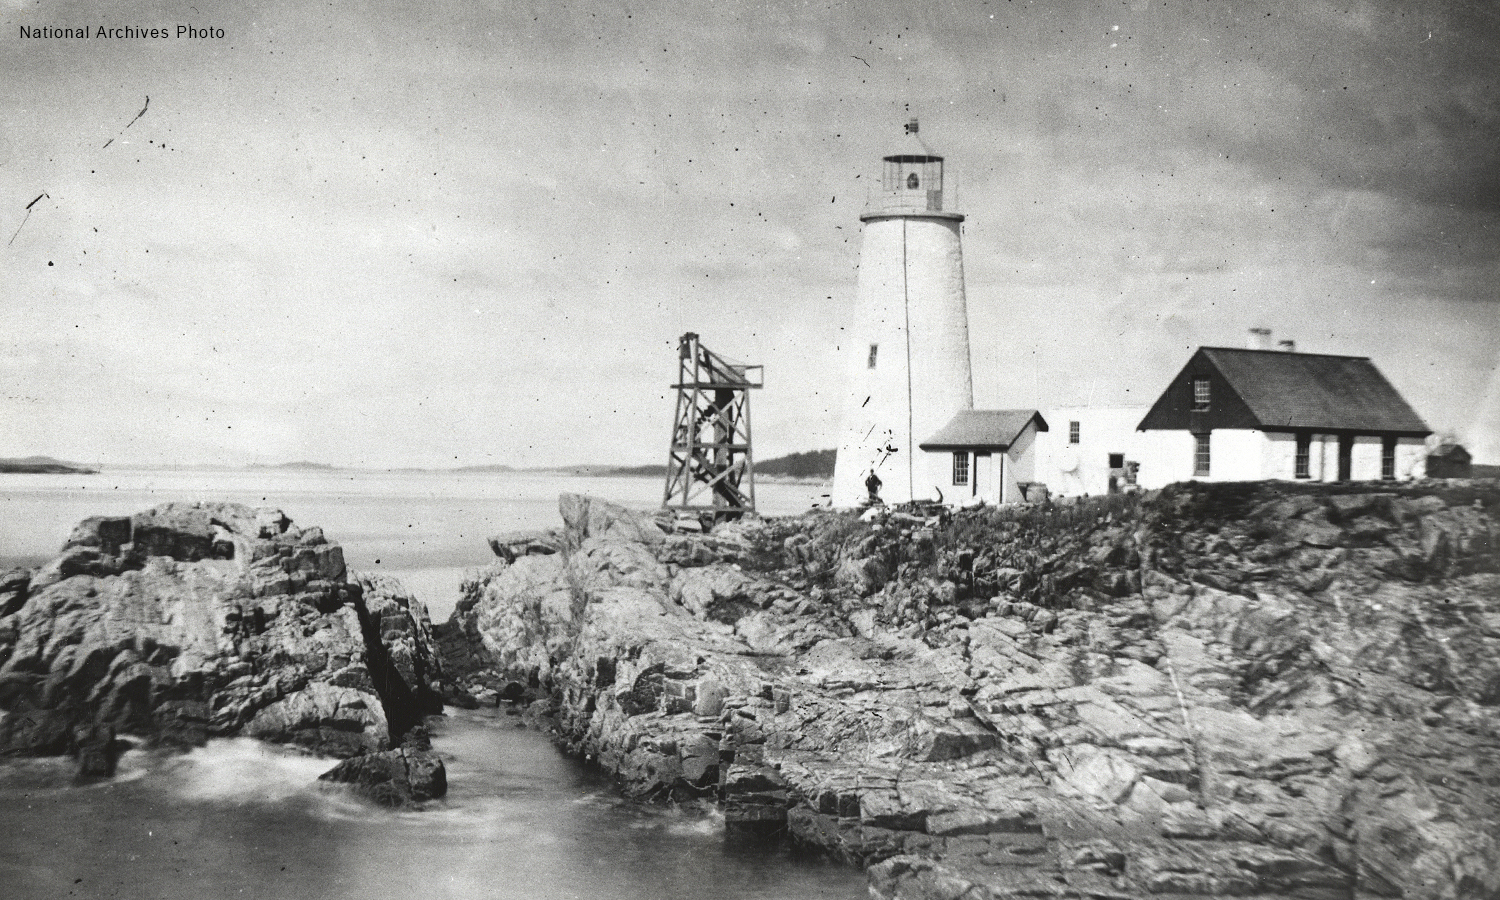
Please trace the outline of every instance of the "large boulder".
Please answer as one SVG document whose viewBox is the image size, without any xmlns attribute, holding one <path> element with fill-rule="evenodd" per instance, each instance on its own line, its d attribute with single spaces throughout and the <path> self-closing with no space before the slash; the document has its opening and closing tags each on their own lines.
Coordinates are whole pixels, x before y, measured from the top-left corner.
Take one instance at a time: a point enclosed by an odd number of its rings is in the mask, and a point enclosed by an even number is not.
<svg viewBox="0 0 1500 900">
<path fill-rule="evenodd" d="M 114 728 L 109 725 L 79 728 L 75 733 L 74 740 L 78 762 L 78 775 L 80 779 L 107 778 L 114 776 L 118 757 L 119 745 Z"/>
<path fill-rule="evenodd" d="M 369 652 L 379 671 L 392 670 L 397 677 L 387 680 L 386 692 L 399 694 L 402 707 L 421 715 L 441 713 L 443 685 L 447 682 L 427 608 L 411 594 L 399 580 L 387 575 L 357 573 L 352 577 L 360 589 L 362 622 Z M 396 734 L 408 730 L 413 723 L 397 723 Z"/>
<path fill-rule="evenodd" d="M 0 617 L 8 616 L 20 609 L 27 597 L 30 589 L 31 573 L 24 569 L 13 569 L 0 574 Z"/>
<path fill-rule="evenodd" d="M 531 530 L 506 532 L 488 538 L 488 543 L 495 555 L 507 563 L 513 562 L 519 557 L 533 554 L 548 555 L 559 552 L 561 548 L 561 536 L 557 530 L 551 529 L 544 531 Z"/>
<path fill-rule="evenodd" d="M 441 759 L 433 752 L 402 747 L 394 750 L 366 754 L 346 759 L 318 777 L 322 781 L 352 785 L 362 795 L 384 806 L 398 807 L 425 802 L 443 797 L 447 791 L 446 769 Z"/>
<path fill-rule="evenodd" d="M 95 517 L 77 525 L 58 556 L 26 580 L 7 575 L 0 617 L 0 710 L 0 753 L 55 754 L 74 750 L 76 730 L 109 727 L 159 744 L 196 744 L 212 736 L 244 733 L 342 755 L 388 748 L 425 713 L 439 709 L 430 683 L 437 675 L 425 609 L 396 584 L 380 579 L 348 580 L 341 549 L 315 528 L 298 529 L 279 511 L 228 504 L 166 504 L 130 517 Z"/>
<path fill-rule="evenodd" d="M 655 546 L 665 544 L 666 536 L 653 517 L 594 497 L 564 493 L 559 497 L 559 510 L 565 526 L 565 532 L 575 547 L 589 538 L 618 542 L 637 542 Z"/>
</svg>

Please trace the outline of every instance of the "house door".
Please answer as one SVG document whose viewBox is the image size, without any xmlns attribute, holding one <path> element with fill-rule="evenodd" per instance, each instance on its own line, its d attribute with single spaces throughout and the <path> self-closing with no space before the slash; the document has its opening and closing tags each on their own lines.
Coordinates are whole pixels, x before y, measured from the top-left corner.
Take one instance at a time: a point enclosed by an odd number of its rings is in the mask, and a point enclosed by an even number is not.
<svg viewBox="0 0 1500 900">
<path fill-rule="evenodd" d="M 991 471 L 992 456 L 988 453 L 980 453 L 976 452 L 973 469 L 972 486 L 971 496 L 980 498 L 987 497 L 993 475 Z"/>
<path fill-rule="evenodd" d="M 1353 437 L 1349 435 L 1340 435 L 1338 446 L 1338 468 L 1337 481 L 1347 481 L 1351 479 L 1352 467 L 1352 457 Z"/>
</svg>

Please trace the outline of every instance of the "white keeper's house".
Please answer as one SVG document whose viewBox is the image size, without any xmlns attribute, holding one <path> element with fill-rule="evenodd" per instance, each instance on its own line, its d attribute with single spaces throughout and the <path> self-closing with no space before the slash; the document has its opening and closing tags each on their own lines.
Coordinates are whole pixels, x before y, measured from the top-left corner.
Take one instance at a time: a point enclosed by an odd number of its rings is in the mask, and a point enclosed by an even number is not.
<svg viewBox="0 0 1500 900">
<path fill-rule="evenodd" d="M 1139 423 L 1150 450 L 1141 458 L 1140 482 L 1148 487 L 1186 480 L 1237 481 L 1273 479 L 1327 481 L 1408 479 L 1422 476 L 1428 426 L 1368 358 L 1281 350 L 1200 347 Z"/>
</svg>

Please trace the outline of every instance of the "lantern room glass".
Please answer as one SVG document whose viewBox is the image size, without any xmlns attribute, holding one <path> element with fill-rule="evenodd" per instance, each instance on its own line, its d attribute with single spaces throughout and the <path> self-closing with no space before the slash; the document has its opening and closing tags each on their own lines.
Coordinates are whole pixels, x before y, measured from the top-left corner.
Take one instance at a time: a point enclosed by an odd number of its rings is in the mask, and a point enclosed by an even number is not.
<svg viewBox="0 0 1500 900">
<path fill-rule="evenodd" d="M 894 156 L 885 158 L 882 183 L 882 187 L 886 192 L 912 190 L 928 192 L 943 190 L 943 158 L 933 156 Z"/>
</svg>

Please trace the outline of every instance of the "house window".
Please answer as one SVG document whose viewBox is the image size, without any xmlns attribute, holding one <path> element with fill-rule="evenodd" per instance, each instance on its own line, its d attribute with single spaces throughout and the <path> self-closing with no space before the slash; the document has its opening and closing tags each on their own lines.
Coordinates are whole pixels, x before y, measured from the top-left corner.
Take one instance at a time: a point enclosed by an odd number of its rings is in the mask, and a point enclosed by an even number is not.
<svg viewBox="0 0 1500 900">
<path fill-rule="evenodd" d="M 1076 444 L 1080 443 L 1080 435 L 1081 433 L 1080 422 L 1076 421 L 1069 421 L 1069 444 Z"/>
<path fill-rule="evenodd" d="M 869 348 L 868 363 L 868 368 L 872 369 L 876 368 L 876 364 L 878 351 L 878 344 L 872 343 Z"/>
<path fill-rule="evenodd" d="M 1210 381 L 1206 379 L 1195 379 L 1193 383 L 1194 401 L 1194 408 L 1198 410 L 1207 410 L 1210 406 Z"/>
<path fill-rule="evenodd" d="M 967 451 L 953 452 L 953 464 L 952 483 L 956 486 L 969 484 L 969 455 Z"/>
<path fill-rule="evenodd" d="M 1396 476 L 1396 463 L 1395 458 L 1396 438 L 1391 436 L 1382 437 L 1381 476 L 1382 480 L 1394 480 Z"/>
<path fill-rule="evenodd" d="M 1108 456 L 1108 466 L 1112 469 L 1119 469 L 1124 468 L 1124 453 L 1110 453 Z"/>
<path fill-rule="evenodd" d="M 1306 433 L 1298 433 L 1296 437 L 1296 441 L 1294 461 L 1294 477 L 1300 479 L 1310 478 L 1310 459 L 1311 435 Z"/>
<path fill-rule="evenodd" d="M 1201 434 L 1195 434 L 1194 471 L 1194 476 L 1209 476 L 1211 460 L 1210 451 L 1210 434 L 1205 433 Z"/>
</svg>

